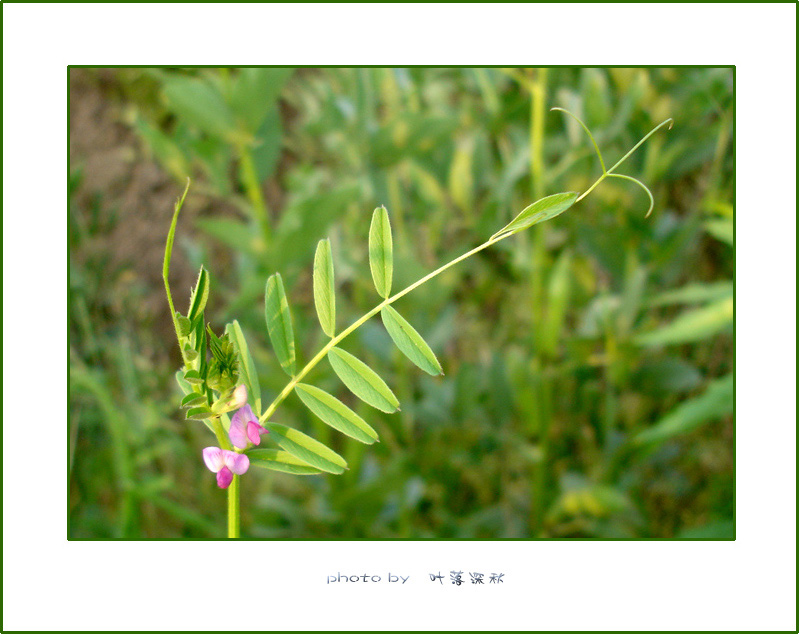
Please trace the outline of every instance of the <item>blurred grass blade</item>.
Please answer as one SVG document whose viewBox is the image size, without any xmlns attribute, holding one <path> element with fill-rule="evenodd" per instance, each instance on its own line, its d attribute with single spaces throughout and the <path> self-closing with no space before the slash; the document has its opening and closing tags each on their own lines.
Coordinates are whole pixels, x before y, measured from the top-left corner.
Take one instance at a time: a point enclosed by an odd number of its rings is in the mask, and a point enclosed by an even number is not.
<svg viewBox="0 0 799 634">
<path fill-rule="evenodd" d="M 373 444 L 378 438 L 378 434 L 360 417 L 343 403 L 328 393 L 314 386 L 298 383 L 295 387 L 298 396 L 309 409 L 324 422 L 340 432 L 365 444 Z"/>
<path fill-rule="evenodd" d="M 226 330 L 238 354 L 240 363 L 239 366 L 240 374 L 248 391 L 249 399 L 252 399 L 255 406 L 255 411 L 258 416 L 261 412 L 261 396 L 259 380 L 256 369 L 245 338 L 238 321 L 235 320 L 227 325 Z"/>
<path fill-rule="evenodd" d="M 295 346 L 292 322 L 289 308 L 281 276 L 278 272 L 269 277 L 266 284 L 265 312 L 267 328 L 274 350 L 282 368 L 292 377 L 295 373 Z"/>
<path fill-rule="evenodd" d="M 650 306 L 656 306 L 676 304 L 687 304 L 707 302 L 732 297 L 733 293 L 733 285 L 731 281 L 722 281 L 714 283 L 702 284 L 698 283 L 694 284 L 689 284 L 679 288 L 661 293 L 655 296 L 649 303 Z"/>
<path fill-rule="evenodd" d="M 251 466 L 259 467 L 281 472 L 299 475 L 316 475 L 324 472 L 311 466 L 285 451 L 272 448 L 260 448 L 251 450 L 247 452 Z"/>
<path fill-rule="evenodd" d="M 570 208 L 577 201 L 578 193 L 574 192 L 567 192 L 552 195 L 538 200 L 524 209 L 507 225 L 493 235 L 492 239 L 505 234 L 512 234 L 555 217 Z"/>
<path fill-rule="evenodd" d="M 385 298 L 389 297 L 392 285 L 393 267 L 393 246 L 391 230 L 388 214 L 386 208 L 382 206 L 374 210 L 369 233 L 369 255 L 371 271 L 375 286 L 379 294 Z"/>
<path fill-rule="evenodd" d="M 551 356 L 555 355 L 558 349 L 569 301 L 571 285 L 571 254 L 570 250 L 564 250 L 558 258 L 553 267 L 549 280 L 547 310 L 541 330 L 542 334 L 540 343 L 543 352 Z"/>
<path fill-rule="evenodd" d="M 202 265 L 197 280 L 191 296 L 188 314 L 188 318 L 191 322 L 195 322 L 197 316 L 204 311 L 208 299 L 210 288 L 210 279 L 207 271 Z"/>
<path fill-rule="evenodd" d="M 429 346 L 419 334 L 392 306 L 388 305 L 381 309 L 381 316 L 385 327 L 394 342 L 403 354 L 422 370 L 429 374 L 434 376 L 443 374 L 442 368 L 435 355 Z"/>
<path fill-rule="evenodd" d="M 313 279 L 314 301 L 320 324 L 324 332 L 330 337 L 335 336 L 335 295 L 333 262 L 331 248 L 329 239 L 319 240 L 314 260 Z"/>
<path fill-rule="evenodd" d="M 387 413 L 393 413 L 399 409 L 399 401 L 383 380 L 370 368 L 364 363 L 346 351 L 333 347 L 328 353 L 328 359 L 335 372 L 352 393 L 368 404 Z"/>
<path fill-rule="evenodd" d="M 661 442 L 677 435 L 685 433 L 705 423 L 719 418 L 733 412 L 733 375 L 729 374 L 714 381 L 703 394 L 680 404 L 653 426 L 635 436 L 633 441 L 637 446 Z"/>
<path fill-rule="evenodd" d="M 274 422 L 266 422 L 265 426 L 271 433 L 269 437 L 288 453 L 306 463 L 323 471 L 335 474 L 343 473 L 347 468 L 347 463 L 342 457 L 318 441 L 296 430 Z"/>
<path fill-rule="evenodd" d="M 704 307 L 685 312 L 668 324 L 651 332 L 636 337 L 636 343 L 646 346 L 671 345 L 699 341 L 717 334 L 731 327 L 733 319 L 733 301 L 731 297 L 713 303 Z"/>
</svg>

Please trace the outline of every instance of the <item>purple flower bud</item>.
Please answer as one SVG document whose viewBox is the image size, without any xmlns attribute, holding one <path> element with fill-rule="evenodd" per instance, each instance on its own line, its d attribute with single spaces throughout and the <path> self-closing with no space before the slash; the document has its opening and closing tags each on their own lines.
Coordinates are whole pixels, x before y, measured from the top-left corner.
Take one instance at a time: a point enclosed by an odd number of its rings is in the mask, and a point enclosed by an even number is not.
<svg viewBox="0 0 799 634">
<path fill-rule="evenodd" d="M 239 449 L 243 449 L 247 448 L 248 444 L 259 445 L 261 435 L 269 431 L 260 425 L 250 406 L 246 404 L 233 415 L 230 426 L 229 435 L 232 444 Z"/>
</svg>

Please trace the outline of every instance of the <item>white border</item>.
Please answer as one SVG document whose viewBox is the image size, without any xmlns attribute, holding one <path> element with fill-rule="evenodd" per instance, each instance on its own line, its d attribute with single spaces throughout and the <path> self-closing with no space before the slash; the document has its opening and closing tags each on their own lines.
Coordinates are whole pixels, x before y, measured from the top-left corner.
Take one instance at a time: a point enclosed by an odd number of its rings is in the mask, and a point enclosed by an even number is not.
<svg viewBox="0 0 799 634">
<path fill-rule="evenodd" d="M 795 117 L 796 6 L 791 4 L 565 5 L 153 5 L 45 5 L 3 4 L 3 344 L 3 629 L 756 629 L 795 629 L 796 554 L 795 387 L 796 278 Z M 68 543 L 65 538 L 66 391 L 63 370 L 66 260 L 65 256 L 66 64 L 219 64 L 255 63 L 315 64 L 338 64 L 735 64 L 737 68 L 737 457 L 737 541 L 724 543 L 403 542 L 335 543 Z M 505 586 L 431 588 L 424 574 L 453 567 L 505 571 Z M 389 570 L 414 577 L 405 585 L 325 585 L 326 575 L 337 572 L 386 574 Z"/>
</svg>

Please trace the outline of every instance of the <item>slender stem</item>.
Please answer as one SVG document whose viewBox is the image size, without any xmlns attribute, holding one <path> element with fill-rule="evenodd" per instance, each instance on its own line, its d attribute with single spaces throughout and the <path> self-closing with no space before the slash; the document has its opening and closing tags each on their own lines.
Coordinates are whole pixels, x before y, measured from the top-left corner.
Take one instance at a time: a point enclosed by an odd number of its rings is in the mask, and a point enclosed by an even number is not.
<svg viewBox="0 0 799 634">
<path fill-rule="evenodd" d="M 376 314 L 384 307 L 391 304 L 449 268 L 513 234 L 510 233 L 493 237 L 487 241 L 435 270 L 391 297 L 387 298 L 329 341 L 284 388 L 266 410 L 260 418 L 260 422 L 266 421 L 300 381 L 323 359 L 332 348 Z"/>
<path fill-rule="evenodd" d="M 228 538 L 236 538 L 240 537 L 240 475 L 233 475 L 233 479 L 228 488 Z"/>
<path fill-rule="evenodd" d="M 673 122 L 673 118 L 668 118 L 653 129 L 645 136 L 614 165 L 606 172 L 611 173 L 618 167 L 631 155 L 651 136 L 664 125 L 669 124 L 669 129 L 671 129 Z"/>
<path fill-rule="evenodd" d="M 651 136 L 664 125 L 669 124 L 669 130 L 673 124 L 673 119 L 669 118 L 664 121 L 654 128 L 646 135 L 614 165 L 606 171 L 584 192 L 576 199 L 575 203 L 580 201 L 592 191 L 606 178 L 610 176 L 625 178 L 633 181 L 646 188 L 651 200 L 651 195 L 646 187 L 639 181 L 628 176 L 613 174 L 614 170 L 620 166 L 627 158 Z M 587 130 L 583 123 L 583 127 Z M 647 217 L 651 210 L 647 213 Z"/>
<path fill-rule="evenodd" d="M 557 107 L 552 107 L 550 111 L 561 111 L 575 119 L 582 127 L 588 135 L 593 145 L 600 162 L 603 174 L 607 173 L 602 155 L 599 149 L 598 145 L 589 129 L 584 122 L 571 112 L 563 108 Z"/>
</svg>

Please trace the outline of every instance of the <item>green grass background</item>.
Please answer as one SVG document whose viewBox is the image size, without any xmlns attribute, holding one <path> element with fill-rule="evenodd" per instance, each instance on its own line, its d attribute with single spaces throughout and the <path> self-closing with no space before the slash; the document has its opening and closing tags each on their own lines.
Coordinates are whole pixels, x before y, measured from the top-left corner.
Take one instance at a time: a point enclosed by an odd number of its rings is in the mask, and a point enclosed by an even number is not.
<svg viewBox="0 0 799 634">
<path fill-rule="evenodd" d="M 292 395 L 273 418 L 322 440 L 346 458 L 351 468 L 341 476 L 298 477 L 252 469 L 242 480 L 242 536 L 270 538 L 731 538 L 734 518 L 733 365 L 733 203 L 734 197 L 733 72 L 730 68 L 369 69 L 70 69 L 69 278 L 70 441 L 68 534 L 73 538 L 205 538 L 225 535 L 225 496 L 202 463 L 200 451 L 215 440 L 202 423 L 183 420 L 174 373 L 180 361 L 159 273 L 173 203 L 188 175 L 194 181 L 178 227 L 171 280 L 178 310 L 185 310 L 196 271 L 204 262 L 213 281 L 206 316 L 219 332 L 234 317 L 243 325 L 268 403 L 287 381 L 267 342 L 262 293 L 268 274 L 282 272 L 292 309 L 300 364 L 326 343 L 313 308 L 311 270 L 316 242 L 330 235 L 335 263 L 339 329 L 378 303 L 369 272 L 367 238 L 371 211 L 383 203 L 392 217 L 396 290 L 488 238 L 527 204 L 547 194 L 587 188 L 601 172 L 589 141 L 575 122 L 548 108 L 567 107 L 587 121 L 610 166 L 662 119 L 674 117 L 674 128 L 657 134 L 625 163 L 624 171 L 650 185 L 656 209 L 646 220 L 647 196 L 630 182 L 610 179 L 562 216 L 515 236 L 452 269 L 398 302 L 397 307 L 434 348 L 446 375 L 434 378 L 420 372 L 395 350 L 378 319 L 367 323 L 343 345 L 380 373 L 402 402 L 402 412 L 386 416 L 351 397 L 325 363 L 312 372 L 310 381 L 344 400 L 380 433 L 382 443 L 366 447 L 325 427 Z"/>
</svg>

